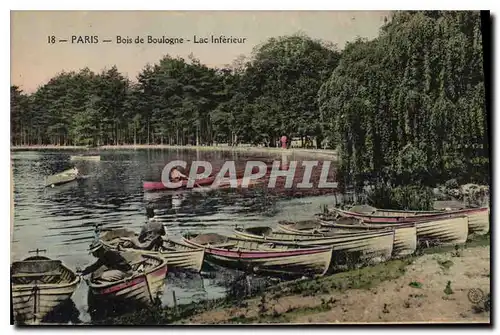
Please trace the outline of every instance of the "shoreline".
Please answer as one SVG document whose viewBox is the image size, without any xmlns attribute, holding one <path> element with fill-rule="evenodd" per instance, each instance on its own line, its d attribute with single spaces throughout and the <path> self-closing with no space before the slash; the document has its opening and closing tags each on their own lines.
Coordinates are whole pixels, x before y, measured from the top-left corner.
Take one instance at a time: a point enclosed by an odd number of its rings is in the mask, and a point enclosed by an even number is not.
<svg viewBox="0 0 500 335">
<path fill-rule="evenodd" d="M 338 158 L 338 153 L 336 150 L 326 149 L 314 149 L 296 148 L 284 149 L 277 147 L 265 147 L 243 146 L 191 146 L 169 145 L 107 145 L 94 148 L 89 148 L 85 146 L 68 146 L 46 145 L 18 146 L 11 146 L 10 148 L 11 152 L 16 151 L 41 150 L 83 150 L 88 151 L 97 150 L 133 150 L 156 149 L 184 150 L 205 151 L 223 151 L 249 153 L 285 154 L 290 155 L 315 156 L 325 156 L 336 159 Z"/>
<path fill-rule="evenodd" d="M 364 323 L 368 324 L 381 323 L 490 323 L 490 311 L 485 304 L 486 300 L 474 303 L 469 300 L 468 293 L 471 288 L 479 288 L 487 295 L 490 291 L 490 234 L 474 237 L 458 248 L 452 245 L 443 245 L 419 250 L 418 254 L 322 277 L 294 280 L 273 285 L 251 295 L 233 296 L 220 299 L 169 307 L 147 309 L 90 323 L 94 325 L 132 325 L 171 324 L 175 325 L 254 324 L 264 325 L 271 324 L 347 324 Z M 452 288 L 448 293 L 446 287 Z"/>
</svg>

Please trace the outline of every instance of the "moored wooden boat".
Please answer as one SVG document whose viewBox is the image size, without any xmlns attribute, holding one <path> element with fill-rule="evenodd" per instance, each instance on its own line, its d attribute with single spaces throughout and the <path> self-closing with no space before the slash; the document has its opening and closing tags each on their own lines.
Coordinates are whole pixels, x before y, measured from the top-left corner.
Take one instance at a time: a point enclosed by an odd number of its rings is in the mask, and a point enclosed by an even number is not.
<svg viewBox="0 0 500 335">
<path fill-rule="evenodd" d="M 298 248 L 286 245 L 261 243 L 239 239 L 235 237 L 229 237 L 215 234 L 186 235 L 183 239 L 184 242 L 195 247 L 201 247 L 205 249 L 207 259 L 215 263 L 226 267 L 258 274 L 299 276 L 308 275 L 324 275 L 329 270 L 332 259 L 332 247 L 310 247 Z"/>
<path fill-rule="evenodd" d="M 13 263 L 11 267 L 11 278 L 12 300 L 14 315 L 16 323 L 40 323 L 46 315 L 59 305 L 71 297 L 76 288 L 81 278 L 60 261 L 37 255 Z"/>
<path fill-rule="evenodd" d="M 197 272 L 201 271 L 203 264 L 205 252 L 203 248 L 195 248 L 185 244 L 170 240 L 164 239 L 162 247 L 160 250 L 156 251 L 145 250 L 134 248 L 132 244 L 127 242 L 124 238 L 135 238 L 138 236 L 132 231 L 120 228 L 103 233 L 100 238 L 103 244 L 107 245 L 109 247 L 131 252 L 135 252 L 140 254 L 149 255 L 160 257 L 166 260 L 168 265 L 169 271 L 182 270 Z"/>
<path fill-rule="evenodd" d="M 342 224 L 336 223 L 326 222 L 322 223 L 325 228 L 330 227 L 330 229 L 347 229 L 353 231 L 367 231 L 379 229 L 394 229 L 394 242 L 392 254 L 394 258 L 402 257 L 413 254 L 416 250 L 417 246 L 417 228 L 415 223 L 390 224 L 386 225 L 362 223 L 351 225 Z"/>
<path fill-rule="evenodd" d="M 217 177 L 217 174 L 214 173 L 208 177 L 199 179 L 196 180 L 192 187 L 188 187 L 188 180 L 182 180 L 180 187 L 171 188 L 167 187 L 162 181 L 144 181 L 143 184 L 144 191 L 176 190 L 188 189 L 205 188 L 213 188 L 212 185 Z M 236 178 L 237 186 L 241 187 L 244 177 L 245 170 L 236 171 Z M 232 187 L 229 181 L 222 181 L 217 187 L 213 187 L 215 189 L 226 189 Z M 262 182 L 259 180 L 249 180 L 248 186 L 256 185 Z M 273 167 L 268 165 L 266 173 L 270 172 Z M 225 173 L 225 178 L 230 177 L 229 173 Z M 255 172 L 255 169 L 251 170 Z"/>
<path fill-rule="evenodd" d="M 490 211 L 489 207 L 484 207 L 480 210 L 467 212 L 463 213 L 468 217 L 468 224 L 469 234 L 486 235 L 490 230 Z"/>
<path fill-rule="evenodd" d="M 161 181 L 144 181 L 143 183 L 143 187 L 145 191 L 149 191 L 170 190 L 184 190 L 184 189 L 188 190 L 189 188 L 187 187 L 188 181 L 184 179 L 181 186 L 174 188 L 169 188 Z M 210 179 L 206 178 L 208 179 L 200 179 L 196 181 L 196 185 L 191 188 L 194 189 L 202 187 L 207 187 L 207 188 L 212 184 L 213 180 L 214 179 Z"/>
<path fill-rule="evenodd" d="M 369 215 L 372 216 L 397 217 L 415 216 L 424 215 L 429 215 L 438 214 L 442 212 L 438 210 L 425 211 L 415 210 L 416 211 L 410 210 L 400 210 L 384 209 L 380 209 L 367 205 L 357 205 L 350 208 L 349 211 L 350 212 Z"/>
<path fill-rule="evenodd" d="M 349 220 L 349 218 L 343 218 L 348 219 L 347 221 L 342 219 L 332 222 L 317 220 L 313 228 L 306 229 L 306 226 L 300 224 L 300 222 L 295 223 L 291 222 L 280 222 L 278 226 L 283 231 L 297 234 L 312 235 L 319 237 L 324 236 L 333 231 L 339 231 L 343 233 L 357 233 L 365 231 L 385 229 L 389 228 L 394 229 L 394 242 L 393 246 L 392 257 L 396 258 L 405 256 L 415 253 L 417 246 L 417 229 L 415 223 L 393 224 L 385 225 L 364 223 L 358 220 Z M 311 223 L 309 227 L 313 226 Z"/>
<path fill-rule="evenodd" d="M 268 226 L 256 226 L 258 227 L 244 228 L 235 228 L 233 231 L 235 236 L 241 239 L 249 240 L 268 241 L 296 242 L 298 242 L 305 240 L 332 236 L 337 234 L 336 230 L 328 229 L 324 229 L 320 231 L 312 230 L 315 232 L 311 233 L 305 234 L 293 232 L 287 232 L 279 230 L 275 230 Z"/>
<path fill-rule="evenodd" d="M 100 161 L 100 155 L 73 155 L 71 156 L 70 157 L 70 161 Z"/>
<path fill-rule="evenodd" d="M 78 170 L 71 168 L 73 169 L 69 169 L 57 174 L 49 176 L 45 178 L 45 187 L 53 187 L 59 185 L 60 185 L 74 181 L 78 179 Z"/>
<path fill-rule="evenodd" d="M 443 218 L 429 219 L 423 219 L 416 221 L 405 223 L 364 223 L 355 225 L 356 229 L 383 229 L 392 228 L 396 229 L 395 244 L 395 248 L 398 250 L 406 249 L 411 250 L 414 244 L 413 239 L 413 225 L 416 230 L 416 242 L 420 243 L 432 241 L 433 244 L 458 244 L 465 243 L 468 233 L 468 220 L 467 216 L 452 216 Z M 340 228 L 345 229 L 350 226 L 337 224 L 332 222 L 324 221 L 321 223 L 325 227 L 330 227 L 333 229 Z"/>
<path fill-rule="evenodd" d="M 157 298 L 163 294 L 165 283 L 165 279 L 167 272 L 167 261 L 157 256 L 139 254 L 130 252 L 123 252 L 122 255 L 131 263 L 133 270 L 133 275 L 123 279 L 115 281 L 104 281 L 99 279 L 98 274 L 106 269 L 102 267 L 92 274 L 91 278 L 87 282 L 91 294 L 98 299 L 102 301 L 107 301 L 111 303 L 126 303 L 128 302 L 147 305 L 153 304 Z"/>
<path fill-rule="evenodd" d="M 469 230 L 469 220 L 467 216 L 454 216 L 449 218 L 421 220 L 416 222 L 417 232 L 417 236 L 419 243 L 428 241 L 439 244 L 445 245 L 449 244 L 453 245 L 458 244 L 462 244 L 466 242 Z"/>
<path fill-rule="evenodd" d="M 333 247 L 335 260 L 340 253 L 354 262 L 361 261 L 376 260 L 380 261 L 389 259 L 392 253 L 395 233 L 393 229 L 379 229 L 368 231 L 359 231 L 341 230 L 336 233 L 334 229 L 327 235 L 319 236 L 282 233 L 273 231 L 268 227 L 259 227 L 255 228 L 242 229 L 238 228 L 234 230 L 237 237 L 244 238 L 252 241 L 282 243 L 291 243 L 301 246 L 329 246 Z"/>
<path fill-rule="evenodd" d="M 215 176 L 214 178 L 209 178 L 196 180 L 195 184 L 192 187 L 188 186 L 188 181 L 186 180 L 181 181 L 181 185 L 177 187 L 168 188 L 162 181 L 144 181 L 143 186 L 144 190 L 149 191 L 171 190 L 172 191 L 187 190 L 191 190 L 196 191 L 200 189 L 202 190 L 221 189 L 228 189 L 234 186 L 228 181 L 221 181 L 219 185 L 215 186 L 213 184 L 215 180 Z M 244 178 L 237 178 L 235 188 L 241 188 L 243 184 Z M 260 184 L 263 181 L 255 180 L 250 180 L 247 185 L 248 187 Z"/>
<path fill-rule="evenodd" d="M 469 229 L 469 234 L 486 234 L 489 230 L 489 226 L 490 222 L 489 217 L 489 207 L 473 208 L 468 208 L 456 210 L 426 211 L 403 211 L 379 209 L 371 207 L 372 210 L 368 210 L 364 207 L 364 211 L 355 208 L 348 211 L 336 208 L 333 209 L 333 212 L 341 216 L 346 217 L 358 218 L 366 222 L 377 223 L 413 222 L 423 220 L 434 220 L 453 217 L 464 216 L 464 215 L 470 218 Z"/>
<path fill-rule="evenodd" d="M 312 220 L 290 221 L 282 220 L 278 222 L 278 229 L 289 234 L 311 235 L 316 236 L 325 236 L 325 234 L 330 234 L 332 231 L 331 227 L 325 227 L 323 224 L 321 219 L 316 219 Z M 361 220 L 349 218 L 341 218 L 335 222 L 339 223 L 349 225 L 348 227 L 354 226 L 355 224 L 363 222 Z M 338 229 L 337 232 L 343 231 L 342 229 Z"/>
</svg>

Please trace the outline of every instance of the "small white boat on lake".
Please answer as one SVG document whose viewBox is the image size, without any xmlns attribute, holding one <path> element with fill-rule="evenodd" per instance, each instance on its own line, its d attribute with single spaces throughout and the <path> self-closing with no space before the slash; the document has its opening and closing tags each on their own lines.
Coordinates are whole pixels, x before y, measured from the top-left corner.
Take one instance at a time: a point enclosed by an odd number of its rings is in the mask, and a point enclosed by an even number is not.
<svg viewBox="0 0 500 335">
<path fill-rule="evenodd" d="M 70 161 L 100 161 L 100 155 L 73 155 L 71 156 L 70 157 Z"/>
<path fill-rule="evenodd" d="M 45 182 L 45 187 L 53 187 L 59 185 L 65 184 L 76 180 L 79 178 L 79 172 L 77 168 L 72 168 L 51 176 L 46 177 Z"/>
</svg>

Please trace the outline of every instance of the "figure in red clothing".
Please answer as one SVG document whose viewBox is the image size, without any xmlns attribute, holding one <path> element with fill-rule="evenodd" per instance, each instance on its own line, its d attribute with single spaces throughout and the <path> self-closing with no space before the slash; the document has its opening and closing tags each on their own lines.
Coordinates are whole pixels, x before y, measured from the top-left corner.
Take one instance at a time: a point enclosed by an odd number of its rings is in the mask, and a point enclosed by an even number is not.
<svg viewBox="0 0 500 335">
<path fill-rule="evenodd" d="M 286 149 L 287 147 L 287 136 L 285 135 L 283 135 L 280 139 L 281 144 L 282 148 L 282 149 Z"/>
</svg>

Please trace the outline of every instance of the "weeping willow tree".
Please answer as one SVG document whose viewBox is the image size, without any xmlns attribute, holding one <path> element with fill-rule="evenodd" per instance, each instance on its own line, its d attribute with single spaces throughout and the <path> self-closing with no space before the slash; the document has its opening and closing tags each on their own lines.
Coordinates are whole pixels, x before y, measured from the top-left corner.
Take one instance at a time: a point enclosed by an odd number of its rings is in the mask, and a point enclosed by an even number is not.
<svg viewBox="0 0 500 335">
<path fill-rule="evenodd" d="M 319 90 L 318 99 L 324 130 L 339 151 L 341 161 L 339 174 L 341 184 L 354 186 L 360 191 L 366 181 L 391 187 L 414 186 L 432 186 L 454 177 L 463 182 L 487 182 L 489 161 L 487 143 L 484 78 L 483 77 L 481 21 L 479 12 L 433 12 L 395 12 L 390 22 L 385 24 L 377 39 L 370 41 L 359 39 L 347 45 L 343 52 L 339 65 Z"/>
</svg>

